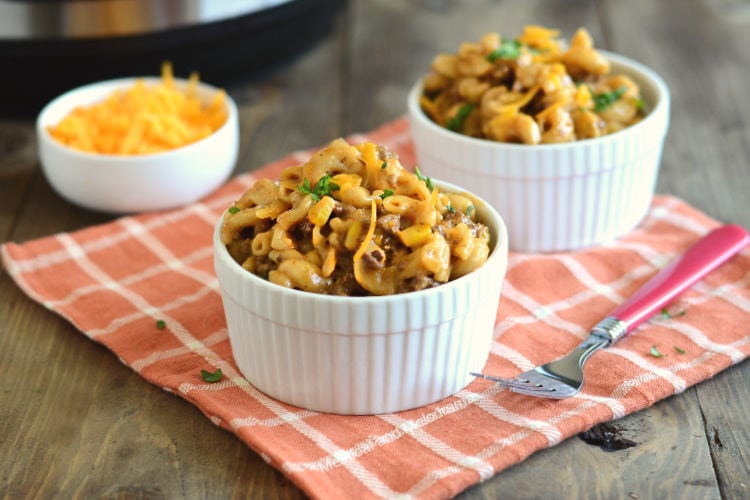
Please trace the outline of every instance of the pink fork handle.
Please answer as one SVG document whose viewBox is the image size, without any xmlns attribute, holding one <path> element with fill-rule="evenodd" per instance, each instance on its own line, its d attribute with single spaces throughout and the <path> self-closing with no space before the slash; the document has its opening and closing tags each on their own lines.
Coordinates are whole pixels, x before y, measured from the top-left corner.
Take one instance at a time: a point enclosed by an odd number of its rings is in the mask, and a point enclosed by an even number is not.
<svg viewBox="0 0 750 500">
<path fill-rule="evenodd" d="M 727 224 L 710 232 L 652 278 L 630 298 L 616 308 L 609 316 L 618 319 L 626 325 L 623 335 L 631 331 L 670 302 L 677 296 L 714 269 L 743 249 L 750 241 L 747 231 L 738 225 Z"/>
</svg>

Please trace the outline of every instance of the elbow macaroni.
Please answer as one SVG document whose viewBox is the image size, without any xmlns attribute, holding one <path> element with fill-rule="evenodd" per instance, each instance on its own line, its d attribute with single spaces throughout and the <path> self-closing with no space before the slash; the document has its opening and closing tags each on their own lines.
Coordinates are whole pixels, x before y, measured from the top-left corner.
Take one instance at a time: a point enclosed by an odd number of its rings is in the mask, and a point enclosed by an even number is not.
<svg viewBox="0 0 750 500">
<path fill-rule="evenodd" d="M 396 156 L 384 148 L 368 143 L 353 146 L 338 138 L 316 154 L 305 164 L 285 168 L 278 183 L 264 179 L 257 182 L 244 193 L 223 217 L 220 235 L 232 257 L 247 270 L 273 283 L 310 292 L 340 295 L 388 295 L 432 287 L 464 275 L 482 266 L 489 256 L 490 230 L 476 219 L 473 199 L 470 195 L 439 192 L 426 177 L 409 172 L 401 165 Z"/>
<path fill-rule="evenodd" d="M 603 136 L 634 124 L 645 115 L 638 85 L 626 75 L 611 75 L 608 60 L 595 49 L 589 33 L 583 28 L 578 30 L 567 45 L 558 38 L 558 31 L 536 26 L 527 26 L 516 40 L 502 39 L 498 33 L 485 34 L 477 43 L 464 42 L 456 54 L 440 54 L 433 59 L 430 72 L 423 81 L 423 93 L 420 99 L 422 109 L 437 124 L 463 134 L 496 141 L 532 144 L 566 142 Z"/>
</svg>

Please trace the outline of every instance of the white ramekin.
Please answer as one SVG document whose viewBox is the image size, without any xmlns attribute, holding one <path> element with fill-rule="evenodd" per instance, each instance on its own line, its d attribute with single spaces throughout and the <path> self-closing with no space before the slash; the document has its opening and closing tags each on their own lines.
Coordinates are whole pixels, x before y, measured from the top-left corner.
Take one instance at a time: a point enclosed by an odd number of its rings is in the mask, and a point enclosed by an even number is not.
<svg viewBox="0 0 750 500">
<path fill-rule="evenodd" d="M 66 92 L 46 105 L 38 116 L 36 123 L 39 155 L 43 173 L 53 189 L 61 196 L 71 202 L 89 209 L 112 213 L 134 213 L 175 208 L 198 200 L 221 186 L 231 175 L 238 155 L 239 141 L 239 122 L 236 104 L 230 96 L 226 95 L 227 120 L 216 132 L 201 140 L 170 151 L 139 155 L 116 155 L 85 152 L 73 149 L 56 141 L 47 130 L 48 126 L 56 124 L 76 107 L 87 106 L 104 100 L 115 91 L 130 88 L 140 79 L 148 86 L 161 82 L 161 77 L 130 77 L 93 83 Z M 219 88 L 200 82 L 196 88 L 198 98 L 209 103 Z M 177 88 L 187 88 L 188 80 L 175 78 Z"/>
<path fill-rule="evenodd" d="M 641 122 L 610 135 L 567 143 L 531 145 L 504 143 L 468 137 L 438 126 L 423 113 L 419 102 L 422 86 L 421 80 L 414 85 L 408 96 L 409 121 L 419 167 L 427 175 L 457 183 L 491 203 L 508 224 L 510 250 L 521 252 L 541 252 L 566 251 L 609 242 L 633 229 L 647 213 L 654 193 L 664 142 L 669 125 L 670 96 L 667 86 L 659 75 L 637 61 L 600 50 L 611 62 L 611 74 L 627 74 L 640 86 L 647 115 Z"/>
<path fill-rule="evenodd" d="M 488 358 L 502 285 L 507 267 L 508 240 L 505 224 L 495 210 L 478 199 L 476 207 L 481 220 L 490 228 L 492 234 L 491 255 L 481 269 L 434 288 L 392 296 L 350 297 L 332 296 L 299 291 L 273 284 L 245 270 L 233 260 L 220 239 L 220 220 L 214 233 L 214 256 L 234 359 L 245 378 L 261 391 L 285 403 L 322 412 L 342 414 L 374 414 L 395 412 L 429 404 L 456 393 L 472 380 L 471 371 L 481 371 Z M 441 191 L 463 192 L 457 187 L 435 181 Z"/>
</svg>

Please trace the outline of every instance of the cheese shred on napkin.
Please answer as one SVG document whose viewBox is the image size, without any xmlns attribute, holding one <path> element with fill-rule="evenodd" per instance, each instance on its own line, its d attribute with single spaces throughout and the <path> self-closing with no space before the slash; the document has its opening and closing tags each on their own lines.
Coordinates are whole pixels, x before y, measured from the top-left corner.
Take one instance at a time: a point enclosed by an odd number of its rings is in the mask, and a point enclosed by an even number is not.
<svg viewBox="0 0 750 500">
<path fill-rule="evenodd" d="M 661 315 L 656 315 L 615 346 L 598 352 L 586 365 L 586 384 L 579 395 L 563 400 L 547 400 L 518 395 L 484 380 L 475 380 L 461 392 L 438 403 L 397 414 L 346 416 L 322 414 L 286 405 L 264 395 L 242 378 L 232 358 L 212 257 L 212 230 L 222 211 L 259 177 L 276 178 L 283 167 L 304 161 L 310 152 L 298 152 L 249 174 L 240 175 L 200 203 L 169 212 L 121 218 L 107 224 L 2 247 L 3 263 L 8 273 L 29 297 L 70 321 L 81 332 L 104 345 L 148 381 L 181 396 L 201 409 L 213 423 L 230 430 L 313 498 L 448 498 L 541 450 L 605 421 L 615 420 L 682 391 L 745 359 L 750 351 L 750 252 L 746 249 L 684 293 Z M 719 223 L 675 197 L 657 196 L 648 215 L 635 230 L 612 244 L 564 254 L 512 254 L 497 313 L 495 340 L 484 372 L 508 377 L 566 354 L 586 336 L 589 329 L 655 273 Z M 395 151 L 406 166 L 416 163 L 406 120 L 401 118 L 370 133 L 351 136 L 353 142 L 373 141 Z M 203 381 L 201 370 L 224 373 L 218 382 Z M 653 347 L 667 356 L 653 356 Z"/>
</svg>

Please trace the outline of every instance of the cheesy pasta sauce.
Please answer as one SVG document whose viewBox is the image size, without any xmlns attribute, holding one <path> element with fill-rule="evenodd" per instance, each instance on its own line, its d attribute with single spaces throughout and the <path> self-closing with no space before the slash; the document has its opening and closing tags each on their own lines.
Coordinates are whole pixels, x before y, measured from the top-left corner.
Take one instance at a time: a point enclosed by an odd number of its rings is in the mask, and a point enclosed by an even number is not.
<svg viewBox="0 0 750 500">
<path fill-rule="evenodd" d="M 279 285 L 316 293 L 351 296 L 398 294 L 437 286 L 475 270 L 487 260 L 490 250 L 490 230 L 477 219 L 474 198 L 467 194 L 441 192 L 417 168 L 414 174 L 402 166 L 396 156 L 383 147 L 370 143 L 350 145 L 343 139 L 337 139 L 315 154 L 304 164 L 286 167 L 277 183 L 263 178 L 249 188 L 225 214 L 221 228 L 221 237 L 233 259 L 248 271 Z"/>
<path fill-rule="evenodd" d="M 604 136 L 637 123 L 645 116 L 639 86 L 627 75 L 610 73 L 610 64 L 603 54 L 595 49 L 589 33 L 583 28 L 579 29 L 568 43 L 558 37 L 560 32 L 539 26 L 526 26 L 521 36 L 509 40 L 496 33 L 485 34 L 476 42 L 463 42 L 456 53 L 437 55 L 432 62 L 429 73 L 424 79 L 420 103 L 424 112 L 437 124 L 464 135 L 496 141 L 529 144 L 568 142 Z"/>
</svg>

